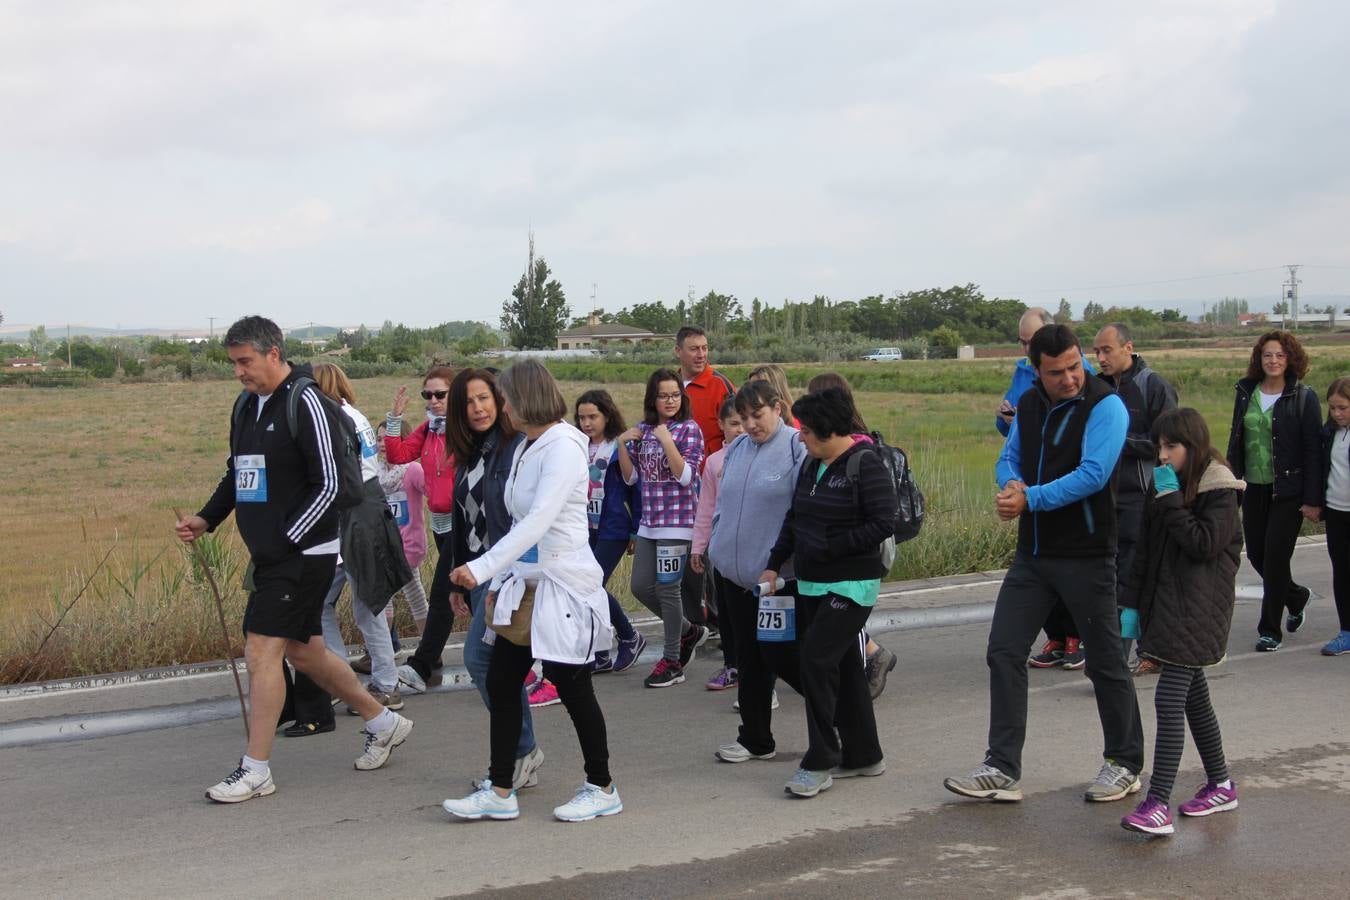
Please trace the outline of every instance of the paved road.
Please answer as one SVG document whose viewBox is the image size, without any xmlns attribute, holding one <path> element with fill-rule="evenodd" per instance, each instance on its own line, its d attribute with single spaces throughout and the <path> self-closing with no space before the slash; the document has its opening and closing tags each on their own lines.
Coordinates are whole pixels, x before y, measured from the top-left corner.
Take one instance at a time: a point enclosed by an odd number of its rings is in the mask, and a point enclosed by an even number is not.
<svg viewBox="0 0 1350 900">
<path fill-rule="evenodd" d="M 564 709 L 539 710 L 536 725 L 548 758 L 541 786 L 522 794 L 522 819 L 509 823 L 448 823 L 438 805 L 485 767 L 487 715 L 473 692 L 442 693 L 409 701 L 418 729 L 383 771 L 361 774 L 350 767 L 361 746 L 355 718 L 331 735 L 277 742 L 277 794 L 232 808 L 209 804 L 200 792 L 232 767 L 242 745 L 239 722 L 225 720 L 82 741 L 0 749 L 0 894 L 10 896 L 448 896 L 493 888 L 507 896 L 553 897 L 664 896 L 1211 897 L 1343 896 L 1348 870 L 1343 841 L 1350 827 L 1350 731 L 1344 714 L 1350 658 L 1324 659 L 1316 650 L 1335 628 L 1329 600 L 1316 603 L 1306 630 L 1274 655 L 1252 653 L 1257 602 L 1240 600 L 1230 661 L 1213 673 L 1212 690 L 1243 803 L 1237 812 L 1179 824 L 1176 838 L 1152 841 L 1117 827 L 1126 804 L 1085 804 L 1080 791 L 1099 766 L 1100 740 L 1089 683 L 1080 673 L 1034 671 L 1023 804 L 997 806 L 961 800 L 941 789 L 941 777 L 979 762 L 987 710 L 983 624 L 894 632 L 885 638 L 903 660 L 877 710 L 890 768 L 884 777 L 844 783 L 808 802 L 781 793 L 806 744 L 801 703 L 787 692 L 775 724 L 783 752 L 776 761 L 732 766 L 715 762 L 710 751 L 736 733 L 730 698 L 691 685 L 645 692 L 636 673 L 598 680 L 610 727 L 614 774 L 628 808 L 621 816 L 576 826 L 554 822 L 548 814 L 580 781 L 580 756 Z M 1313 589 L 1326 594 L 1330 576 L 1322 546 L 1299 550 L 1296 568 Z M 1202 780 L 1193 751 L 1187 748 L 1178 793 Z M 1149 738 L 1152 734 L 1151 682 L 1139 684 Z M 706 676 L 716 663 L 700 658 L 692 672 Z M 975 587 L 968 599 L 988 599 L 988 588 Z"/>
</svg>

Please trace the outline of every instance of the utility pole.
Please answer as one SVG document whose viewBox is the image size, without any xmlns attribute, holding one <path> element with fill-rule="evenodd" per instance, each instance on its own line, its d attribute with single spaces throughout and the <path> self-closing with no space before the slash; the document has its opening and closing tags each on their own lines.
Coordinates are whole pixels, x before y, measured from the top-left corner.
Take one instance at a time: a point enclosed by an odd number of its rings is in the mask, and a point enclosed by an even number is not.
<svg viewBox="0 0 1350 900">
<path fill-rule="evenodd" d="M 73 366 L 73 359 L 71 349 L 71 328 L 69 322 L 67 325 L 67 340 L 68 362 L 68 368 Z"/>
<path fill-rule="evenodd" d="M 213 342 L 214 336 L 214 316 L 210 316 L 208 317 L 210 332 L 210 338 Z"/>
<path fill-rule="evenodd" d="M 594 281 L 592 284 L 591 299 L 591 313 L 598 313 L 597 300 L 597 285 Z"/>
<path fill-rule="evenodd" d="M 314 324 L 311 320 L 308 324 L 309 325 L 308 336 L 308 342 L 311 348 L 313 347 L 313 338 L 314 340 L 313 329 Z"/>
<path fill-rule="evenodd" d="M 1297 330 L 1299 309 L 1298 300 L 1298 285 L 1302 282 L 1296 277 L 1300 264 L 1286 265 L 1289 272 L 1289 278 L 1284 284 L 1284 294 L 1290 315 L 1286 319 L 1287 324 L 1292 316 L 1292 327 Z"/>
</svg>

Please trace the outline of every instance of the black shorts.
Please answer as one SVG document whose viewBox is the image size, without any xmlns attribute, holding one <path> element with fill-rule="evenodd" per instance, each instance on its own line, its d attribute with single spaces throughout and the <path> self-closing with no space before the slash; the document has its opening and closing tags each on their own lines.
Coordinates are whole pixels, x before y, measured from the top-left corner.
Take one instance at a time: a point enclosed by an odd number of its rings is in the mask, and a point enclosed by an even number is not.
<svg viewBox="0 0 1350 900">
<path fill-rule="evenodd" d="M 325 598 L 334 578 L 337 554 L 313 555 L 295 554 L 285 559 L 256 568 L 253 574 L 254 589 L 247 602 L 243 620 L 243 632 L 285 638 L 302 642 L 322 633 L 322 611 Z"/>
</svg>

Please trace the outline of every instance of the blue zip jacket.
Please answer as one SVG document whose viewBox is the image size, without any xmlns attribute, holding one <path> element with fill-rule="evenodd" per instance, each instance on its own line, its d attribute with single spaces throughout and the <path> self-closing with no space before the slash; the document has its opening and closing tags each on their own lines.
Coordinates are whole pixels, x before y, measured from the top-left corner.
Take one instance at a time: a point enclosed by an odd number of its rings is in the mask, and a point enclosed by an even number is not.
<svg viewBox="0 0 1350 900">
<path fill-rule="evenodd" d="M 1117 394 L 1098 402 L 1091 412 L 1082 439 L 1080 464 L 1070 473 L 1045 484 L 1028 486 L 1026 493 L 1029 511 L 1036 512 L 1058 509 L 1091 496 L 1106 487 L 1113 474 L 1124 443 L 1128 426 L 1128 414 Z M 1000 490 L 1011 480 L 1024 481 L 1017 422 L 1015 418 L 996 466 L 996 478 Z M 1072 403 L 1076 397 L 1060 403 Z"/>
<path fill-rule="evenodd" d="M 617 446 L 607 464 L 604 479 L 604 492 L 596 538 L 601 541 L 618 540 L 627 541 L 637 534 L 641 511 L 641 495 L 639 482 L 629 485 L 625 484 L 618 461 Z"/>
</svg>

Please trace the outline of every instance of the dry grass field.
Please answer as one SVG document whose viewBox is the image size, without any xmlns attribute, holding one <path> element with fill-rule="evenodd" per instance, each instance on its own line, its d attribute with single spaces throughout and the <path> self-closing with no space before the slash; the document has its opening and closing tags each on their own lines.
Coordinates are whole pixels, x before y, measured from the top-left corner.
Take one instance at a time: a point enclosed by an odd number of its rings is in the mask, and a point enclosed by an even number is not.
<svg viewBox="0 0 1350 900">
<path fill-rule="evenodd" d="M 172 535 L 173 507 L 195 512 L 220 478 L 227 452 L 228 415 L 238 387 L 233 381 L 166 384 L 97 384 L 81 389 L 6 389 L 0 392 L 0 422 L 8 439 L 0 461 L 0 615 L 0 681 L 12 680 L 29 667 L 25 659 L 110 548 L 112 554 L 28 677 L 42 677 L 220 657 L 218 629 L 205 583 Z M 869 424 L 908 450 L 930 506 L 929 522 L 920 538 L 904 546 L 891 576 L 906 578 L 984 569 L 1003 565 L 1012 550 L 1013 532 L 992 515 L 993 463 L 1002 441 L 992 426 L 999 394 L 861 392 L 858 403 Z M 1244 364 L 1244 349 L 1149 354 L 1153 368 L 1183 386 L 1182 400 L 1206 414 L 1220 448 L 1226 442 L 1232 382 Z M 226 592 L 234 629 L 243 598 L 237 582 L 243 559 L 242 546 L 230 525 L 206 545 Z M 388 378 L 356 381 L 360 409 L 373 420 L 382 418 L 398 385 L 416 389 L 416 379 Z M 1311 382 L 1321 392 L 1332 376 L 1350 371 L 1350 347 L 1318 350 Z M 640 411 L 642 386 L 608 385 L 631 422 Z M 628 600 L 626 562 L 609 583 L 616 596 Z M 983 383 L 1005 383 L 1012 360 L 971 364 L 1001 367 Z M 571 399 L 593 385 L 564 382 L 564 394 Z"/>
</svg>

